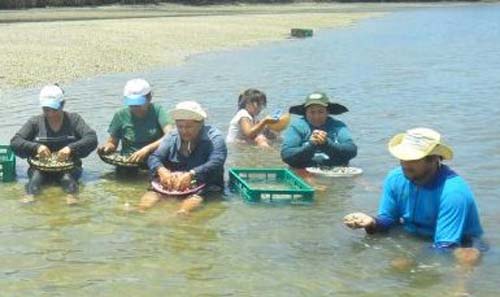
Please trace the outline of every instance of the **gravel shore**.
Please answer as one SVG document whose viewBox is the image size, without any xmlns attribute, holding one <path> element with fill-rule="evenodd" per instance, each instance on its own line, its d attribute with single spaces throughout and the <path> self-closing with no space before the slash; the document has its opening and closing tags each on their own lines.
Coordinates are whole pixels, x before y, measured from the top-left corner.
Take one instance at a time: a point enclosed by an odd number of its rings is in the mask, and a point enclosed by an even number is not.
<svg viewBox="0 0 500 297">
<path fill-rule="evenodd" d="M 38 86 L 53 82 L 66 82 L 81 78 L 116 72 L 132 72 L 181 63 L 190 55 L 215 50 L 253 46 L 259 43 L 287 38 L 292 27 L 300 27 L 317 29 L 331 27 L 347 26 L 365 18 L 380 15 L 380 11 L 369 12 L 366 8 L 361 10 L 353 6 L 302 4 L 300 5 L 268 6 L 263 5 L 233 6 L 219 6 L 197 9 L 179 6 L 167 6 L 135 8 L 121 8 L 46 9 L 21 12 L 0 11 L 0 17 L 3 21 L 0 25 L 0 89 Z"/>
</svg>

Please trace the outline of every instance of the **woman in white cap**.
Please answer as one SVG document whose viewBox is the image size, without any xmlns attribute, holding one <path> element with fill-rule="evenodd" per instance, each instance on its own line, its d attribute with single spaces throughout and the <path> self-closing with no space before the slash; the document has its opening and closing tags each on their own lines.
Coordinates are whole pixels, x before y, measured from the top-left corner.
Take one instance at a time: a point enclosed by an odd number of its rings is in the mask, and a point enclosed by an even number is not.
<svg viewBox="0 0 500 297">
<path fill-rule="evenodd" d="M 124 103 L 126 106 L 115 113 L 108 129 L 110 136 L 104 145 L 99 148 L 100 153 L 107 154 L 116 152 L 121 141 L 121 149 L 120 153 L 129 157 L 128 161 L 135 163 L 145 163 L 150 153 L 157 149 L 160 143 L 160 139 L 173 128 L 173 122 L 161 105 L 152 103 L 152 93 L 150 85 L 145 79 L 132 79 L 127 82 L 124 88 Z"/>
<path fill-rule="evenodd" d="M 400 166 L 390 172 L 386 178 L 381 198 L 378 215 L 374 218 L 363 213 L 354 213 L 347 215 L 344 219 L 344 223 L 351 228 L 364 228 L 368 234 L 379 232 L 400 225 L 409 233 L 424 237 L 430 238 L 434 241 L 433 248 L 445 250 L 453 250 L 459 263 L 468 265 L 473 264 L 478 260 L 481 243 L 479 239 L 483 233 L 473 193 L 464 180 L 447 166 L 442 164 L 441 160 L 450 160 L 453 156 L 452 149 L 442 141 L 440 134 L 432 129 L 424 128 L 416 128 L 396 135 L 389 141 L 389 152 L 400 161 Z"/>
<path fill-rule="evenodd" d="M 300 169 L 308 167 L 321 166 L 347 166 L 350 160 L 356 156 L 357 152 L 357 147 L 352 140 L 351 135 L 346 125 L 342 122 L 333 118 L 329 115 L 337 115 L 348 111 L 346 107 L 337 103 L 331 103 L 326 94 L 319 92 L 314 92 L 306 97 L 305 101 L 302 105 L 293 106 L 289 109 L 290 113 L 300 115 L 301 117 L 293 120 L 291 124 L 284 134 L 281 150 L 282 160 L 293 168 Z"/>
<path fill-rule="evenodd" d="M 11 140 L 11 146 L 16 155 L 22 158 L 37 157 L 42 159 L 50 157 L 52 154 L 56 154 L 59 161 L 71 160 L 77 165 L 69 172 L 60 172 L 54 173 L 41 171 L 30 167 L 28 171 L 29 181 L 26 187 L 28 197 L 24 200 L 32 201 L 35 195 L 40 194 L 42 182 L 58 181 L 67 194 L 67 203 L 71 204 L 77 202 L 76 194 L 78 190 L 77 181 L 82 172 L 81 159 L 89 155 L 97 147 L 97 138 L 96 134 L 77 113 L 63 111 L 65 103 L 63 90 L 57 85 L 48 85 L 41 89 L 39 100 L 43 113 L 29 119 Z"/>
<path fill-rule="evenodd" d="M 166 191 L 186 191 L 194 180 L 199 184 L 205 184 L 205 190 L 214 191 L 222 191 L 224 187 L 223 177 L 224 173 L 224 164 L 227 157 L 227 150 L 224 138 L 218 129 L 204 123 L 208 115 L 196 101 L 186 101 L 178 103 L 170 113 L 175 122 L 176 129 L 168 135 L 162 139 L 160 146 L 148 159 L 148 166 L 153 177 L 157 178 Z M 151 207 L 158 202 L 161 198 L 166 196 L 154 191 L 148 191 L 141 199 L 139 207 L 142 211 Z M 186 213 L 199 206 L 203 200 L 203 192 L 199 195 L 193 195 L 185 198 L 178 213 Z"/>
</svg>

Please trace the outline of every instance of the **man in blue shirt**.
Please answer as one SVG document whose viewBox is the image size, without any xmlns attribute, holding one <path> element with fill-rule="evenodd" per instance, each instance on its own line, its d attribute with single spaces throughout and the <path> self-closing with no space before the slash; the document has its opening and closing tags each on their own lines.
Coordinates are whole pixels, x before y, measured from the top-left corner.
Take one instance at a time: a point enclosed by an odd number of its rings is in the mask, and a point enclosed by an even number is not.
<svg viewBox="0 0 500 297">
<path fill-rule="evenodd" d="M 378 214 L 375 218 L 369 216 L 363 213 L 355 213 L 347 215 L 344 219 L 344 223 L 351 228 L 364 228 L 368 234 L 386 230 L 395 225 L 401 224 L 407 232 L 421 236 L 433 238 L 435 248 L 441 249 L 456 248 L 454 253 L 460 263 L 474 264 L 479 256 L 479 250 L 472 246 L 475 241 L 480 238 L 483 232 L 473 194 L 465 181 L 446 165 L 441 164 L 441 160 L 449 160 L 454 156 L 451 148 L 442 142 L 440 134 L 433 130 L 425 128 L 416 128 L 394 136 L 389 143 L 389 150 L 391 154 L 400 160 L 401 166 L 390 172 L 385 181 Z"/>
<path fill-rule="evenodd" d="M 176 129 L 163 138 L 159 147 L 148 159 L 148 166 L 153 176 L 157 177 L 164 190 L 171 191 L 186 191 L 194 180 L 199 184 L 205 184 L 205 189 L 213 191 L 215 189 L 221 191 L 224 186 L 223 181 L 224 165 L 227 155 L 227 150 L 223 136 L 216 128 L 205 124 L 206 114 L 199 104 L 193 101 L 185 101 L 176 105 L 175 109 L 171 110 L 170 114 L 175 121 Z M 139 207 L 142 211 L 151 207 L 166 195 L 153 191 L 149 191 L 142 197 Z M 203 199 L 200 195 L 192 195 L 183 200 L 179 213 L 187 213 L 200 205 Z"/>
</svg>

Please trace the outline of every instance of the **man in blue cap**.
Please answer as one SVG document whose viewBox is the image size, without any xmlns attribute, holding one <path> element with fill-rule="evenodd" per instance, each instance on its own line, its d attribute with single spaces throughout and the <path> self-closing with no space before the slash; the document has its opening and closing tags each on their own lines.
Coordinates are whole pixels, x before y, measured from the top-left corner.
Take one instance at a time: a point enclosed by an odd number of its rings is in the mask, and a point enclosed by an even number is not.
<svg viewBox="0 0 500 297">
<path fill-rule="evenodd" d="M 63 90 L 57 85 L 47 85 L 41 91 L 39 97 L 40 105 L 43 110 L 42 114 L 29 119 L 11 140 L 11 146 L 16 155 L 22 158 L 36 157 L 40 159 L 46 159 L 55 154 L 58 161 L 64 162 L 70 160 L 76 165 L 70 172 L 48 172 L 30 167 L 28 171 L 29 181 L 25 188 L 28 195 L 24 201 L 29 202 L 34 201 L 34 196 L 40 193 L 42 183 L 53 181 L 59 182 L 64 190 L 68 195 L 66 199 L 68 204 L 73 204 L 77 202 L 76 194 L 78 190 L 77 181 L 82 172 L 81 159 L 89 155 L 97 147 L 97 138 L 96 134 L 77 113 L 63 111 L 65 102 Z"/>
<path fill-rule="evenodd" d="M 152 93 L 150 85 L 146 80 L 138 78 L 130 80 L 125 85 L 123 94 L 125 107 L 115 113 L 108 129 L 110 136 L 105 144 L 99 148 L 99 152 L 103 154 L 109 154 L 117 151 L 119 143 L 121 142 L 121 154 L 129 156 L 128 161 L 134 163 L 144 163 L 149 155 L 159 147 L 161 137 L 173 128 L 173 123 L 161 105 L 152 103 Z"/>
</svg>

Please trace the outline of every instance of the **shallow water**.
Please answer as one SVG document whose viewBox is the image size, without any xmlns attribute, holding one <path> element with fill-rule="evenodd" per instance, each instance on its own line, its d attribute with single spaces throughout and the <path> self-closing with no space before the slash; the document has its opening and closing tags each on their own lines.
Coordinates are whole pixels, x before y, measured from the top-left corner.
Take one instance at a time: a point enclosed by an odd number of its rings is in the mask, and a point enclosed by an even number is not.
<svg viewBox="0 0 500 297">
<path fill-rule="evenodd" d="M 82 80 L 66 86 L 68 110 L 77 111 L 97 130 L 100 141 L 105 141 L 107 126 L 113 113 L 120 105 L 121 90 L 126 80 L 136 76 L 144 76 L 153 83 L 154 99 L 169 108 L 181 100 L 197 100 L 206 106 L 211 122 L 225 132 L 236 105 L 238 93 L 248 87 L 259 87 L 269 95 L 268 111 L 300 102 L 309 91 L 323 90 L 348 107 L 350 112 L 338 117 L 348 124 L 359 147 L 359 155 L 352 164 L 364 170 L 363 176 L 353 178 L 319 178 L 317 183 L 328 186 L 327 191 L 317 192 L 314 204 L 300 206 L 247 204 L 234 194 L 208 203 L 199 211 L 188 217 L 175 217 L 178 201 L 167 201 L 144 215 L 123 211 L 125 204 L 135 205 L 147 186 L 146 174 L 134 180 L 117 180 L 112 167 L 102 163 L 95 154 L 84 160 L 85 170 L 81 191 L 82 205 L 67 208 L 60 188 L 49 187 L 34 205 L 22 206 L 17 202 L 24 190 L 26 163 L 18 159 L 18 182 L 0 185 L 0 285 L 4 296 L 38 295 L 43 296 L 121 296 L 156 296 L 160 295 L 213 296 L 229 295 L 262 296 L 426 296 L 454 296 L 455 292 L 465 291 L 475 296 L 497 296 L 495 282 L 500 278 L 499 237 L 496 227 L 500 225 L 498 195 L 500 191 L 500 127 L 495 123 L 500 116 L 498 97 L 500 90 L 500 4 L 455 6 L 400 11 L 344 29 L 319 31 L 313 39 L 283 41 L 254 48 L 194 56 L 183 66 L 138 74 L 118 74 Z M 420 125 L 431 126 L 442 132 L 457 154 L 450 165 L 466 178 L 475 192 L 487 238 L 492 246 L 478 267 L 466 274 L 458 272 L 449 255 L 437 255 L 427 250 L 430 243 L 395 232 L 387 236 L 367 237 L 361 232 L 347 230 L 341 223 L 343 215 L 357 209 L 375 214 L 381 184 L 386 172 L 398 164 L 386 151 L 386 144 L 392 134 Z M 6 143 L 29 116 L 39 112 L 36 102 L 37 90 L 29 89 L 0 93 L 4 107 L 0 111 L 4 123 L 0 128 L 0 143 Z M 282 166 L 278 152 L 238 146 L 230 148 L 229 166 Z M 414 259 L 418 265 L 404 272 L 391 269 L 390 260 L 402 256 Z"/>
</svg>

